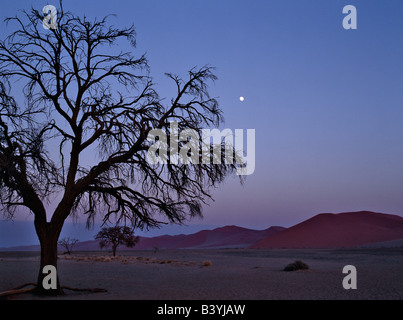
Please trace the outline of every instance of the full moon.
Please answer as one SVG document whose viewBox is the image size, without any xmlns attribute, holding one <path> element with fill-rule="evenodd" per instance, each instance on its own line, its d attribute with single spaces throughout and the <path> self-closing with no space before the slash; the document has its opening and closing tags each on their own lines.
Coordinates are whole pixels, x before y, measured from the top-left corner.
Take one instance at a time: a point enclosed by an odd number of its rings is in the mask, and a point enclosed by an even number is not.
<svg viewBox="0 0 403 320">
<path fill-rule="evenodd" d="M 244 97 L 242 96 L 239 98 L 242 103 L 244 101 Z"/>
</svg>

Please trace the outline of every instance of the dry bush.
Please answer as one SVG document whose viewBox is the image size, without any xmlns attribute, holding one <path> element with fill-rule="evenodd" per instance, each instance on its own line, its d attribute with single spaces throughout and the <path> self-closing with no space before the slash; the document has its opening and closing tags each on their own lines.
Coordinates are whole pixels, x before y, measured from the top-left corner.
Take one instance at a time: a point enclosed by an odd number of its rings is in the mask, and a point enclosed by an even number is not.
<svg viewBox="0 0 403 320">
<path fill-rule="evenodd" d="M 307 264 L 300 260 L 296 260 L 296 261 L 292 263 L 287 265 L 284 269 L 284 271 L 291 271 L 304 270 L 308 270 L 309 268 L 309 266 Z"/>
<path fill-rule="evenodd" d="M 210 260 L 206 260 L 202 262 L 202 267 L 205 267 L 212 266 L 212 262 Z"/>
</svg>

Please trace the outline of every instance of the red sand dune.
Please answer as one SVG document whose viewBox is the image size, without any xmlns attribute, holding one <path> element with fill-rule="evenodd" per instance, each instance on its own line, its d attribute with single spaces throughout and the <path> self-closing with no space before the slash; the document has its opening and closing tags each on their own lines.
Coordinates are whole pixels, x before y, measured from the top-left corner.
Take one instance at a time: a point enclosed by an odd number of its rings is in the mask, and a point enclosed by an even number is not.
<svg viewBox="0 0 403 320">
<path fill-rule="evenodd" d="M 273 227 L 263 230 L 255 230 L 234 226 L 227 226 L 211 230 L 204 230 L 190 235 L 165 235 L 151 238 L 141 237 L 139 243 L 131 250 L 151 250 L 156 247 L 160 249 L 205 248 L 232 248 L 236 247 L 263 248 L 329 248 L 352 247 L 378 243 L 387 243 L 399 239 L 403 239 L 403 216 L 361 211 L 335 214 L 327 213 L 320 214 L 287 229 L 282 227 Z M 99 250 L 99 241 L 92 240 L 77 243 L 73 251 Z M 21 250 L 27 251 L 34 250 L 39 250 L 39 246 L 24 246 L 26 247 L 0 248 L 2 251 Z M 122 246 L 119 250 L 128 250 Z M 63 251 L 62 247 L 58 248 Z"/>
<path fill-rule="evenodd" d="M 267 237 L 250 246 L 250 248 L 325 248 L 352 247 L 366 244 L 393 240 L 403 238 L 403 219 L 401 216 L 364 211 L 357 212 L 341 213 L 337 214 L 325 213 L 317 215 L 303 222 L 275 234 Z"/>
<path fill-rule="evenodd" d="M 136 245 L 135 249 L 151 249 L 155 247 L 162 249 L 196 248 L 211 248 L 234 247 L 246 247 L 270 235 L 286 229 L 282 227 L 271 227 L 265 230 L 255 230 L 234 226 L 227 226 L 211 230 L 205 230 L 189 235 L 177 235 L 173 236 L 167 235 L 150 238 L 141 238 L 140 242 Z"/>
</svg>

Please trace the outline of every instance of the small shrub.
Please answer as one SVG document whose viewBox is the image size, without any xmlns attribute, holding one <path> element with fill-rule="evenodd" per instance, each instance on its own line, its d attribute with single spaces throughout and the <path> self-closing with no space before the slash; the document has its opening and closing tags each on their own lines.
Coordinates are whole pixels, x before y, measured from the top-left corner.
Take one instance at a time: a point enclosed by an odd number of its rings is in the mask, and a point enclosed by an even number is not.
<svg viewBox="0 0 403 320">
<path fill-rule="evenodd" d="M 202 267 L 205 267 L 212 266 L 212 262 L 210 260 L 206 260 L 202 262 Z"/>
<path fill-rule="evenodd" d="M 292 263 L 287 265 L 284 269 L 284 271 L 290 271 L 305 270 L 309 269 L 309 266 L 307 264 L 300 260 L 296 260 L 296 261 Z"/>
</svg>

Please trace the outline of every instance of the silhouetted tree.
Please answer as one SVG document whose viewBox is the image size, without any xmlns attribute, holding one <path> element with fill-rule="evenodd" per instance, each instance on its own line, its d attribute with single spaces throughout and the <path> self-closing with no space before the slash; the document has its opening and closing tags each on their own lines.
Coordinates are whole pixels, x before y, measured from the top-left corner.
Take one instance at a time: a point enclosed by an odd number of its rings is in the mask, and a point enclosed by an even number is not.
<svg viewBox="0 0 403 320">
<path fill-rule="evenodd" d="M 108 227 L 110 228 L 105 227 L 101 229 L 95 237 L 96 240 L 100 240 L 99 244 L 101 249 L 105 247 L 112 246 L 112 252 L 113 256 L 116 256 L 116 251 L 119 245 L 124 245 L 130 248 L 134 247 L 139 241 L 141 239 L 137 236 L 134 236 L 134 231 L 130 228 L 126 226 L 116 226 L 114 227 Z"/>
<path fill-rule="evenodd" d="M 236 169 L 236 164 L 207 164 L 189 165 L 177 164 L 169 159 L 165 165 L 150 164 L 147 160 L 147 151 L 151 143 L 146 139 L 152 129 L 169 130 L 171 121 L 177 121 L 180 129 L 189 128 L 200 132 L 205 127 L 218 126 L 222 117 L 217 101 L 208 95 L 208 84 L 216 79 L 211 67 L 195 68 L 188 72 L 187 78 L 183 79 L 177 75 L 167 74 L 174 82 L 177 90 L 169 101 L 160 98 L 148 73 L 148 62 L 144 55 L 135 56 L 135 27 L 119 28 L 108 25 L 108 18 L 91 20 L 64 11 L 60 1 L 57 19 L 57 28 L 46 30 L 42 27 L 43 14 L 34 9 L 7 20 L 8 24 L 16 23 L 17 27 L 0 45 L 0 200 L 10 218 L 18 207 L 25 207 L 34 215 L 34 225 L 42 248 L 37 286 L 38 293 L 62 293 L 59 283 L 57 290 L 44 290 L 42 286 L 44 265 L 57 266 L 57 242 L 64 223 L 69 215 L 82 214 L 87 215 L 87 224 L 91 224 L 97 212 L 104 212 L 103 221 L 127 224 L 140 228 L 159 226 L 163 222 L 181 223 L 187 218 L 201 215 L 202 204 L 211 199 L 210 190 Z M 121 52 L 123 41 L 132 46 L 132 52 Z M 45 204 L 59 194 L 61 199 L 48 208 Z M 21 91 L 13 84 L 25 84 Z M 16 96 L 26 98 L 17 101 Z"/>
<path fill-rule="evenodd" d="M 72 239 L 69 237 L 61 239 L 58 243 L 60 245 L 66 250 L 65 253 L 70 254 L 71 254 L 73 248 L 78 241 L 80 240 L 72 238 L 74 239 Z"/>
</svg>

